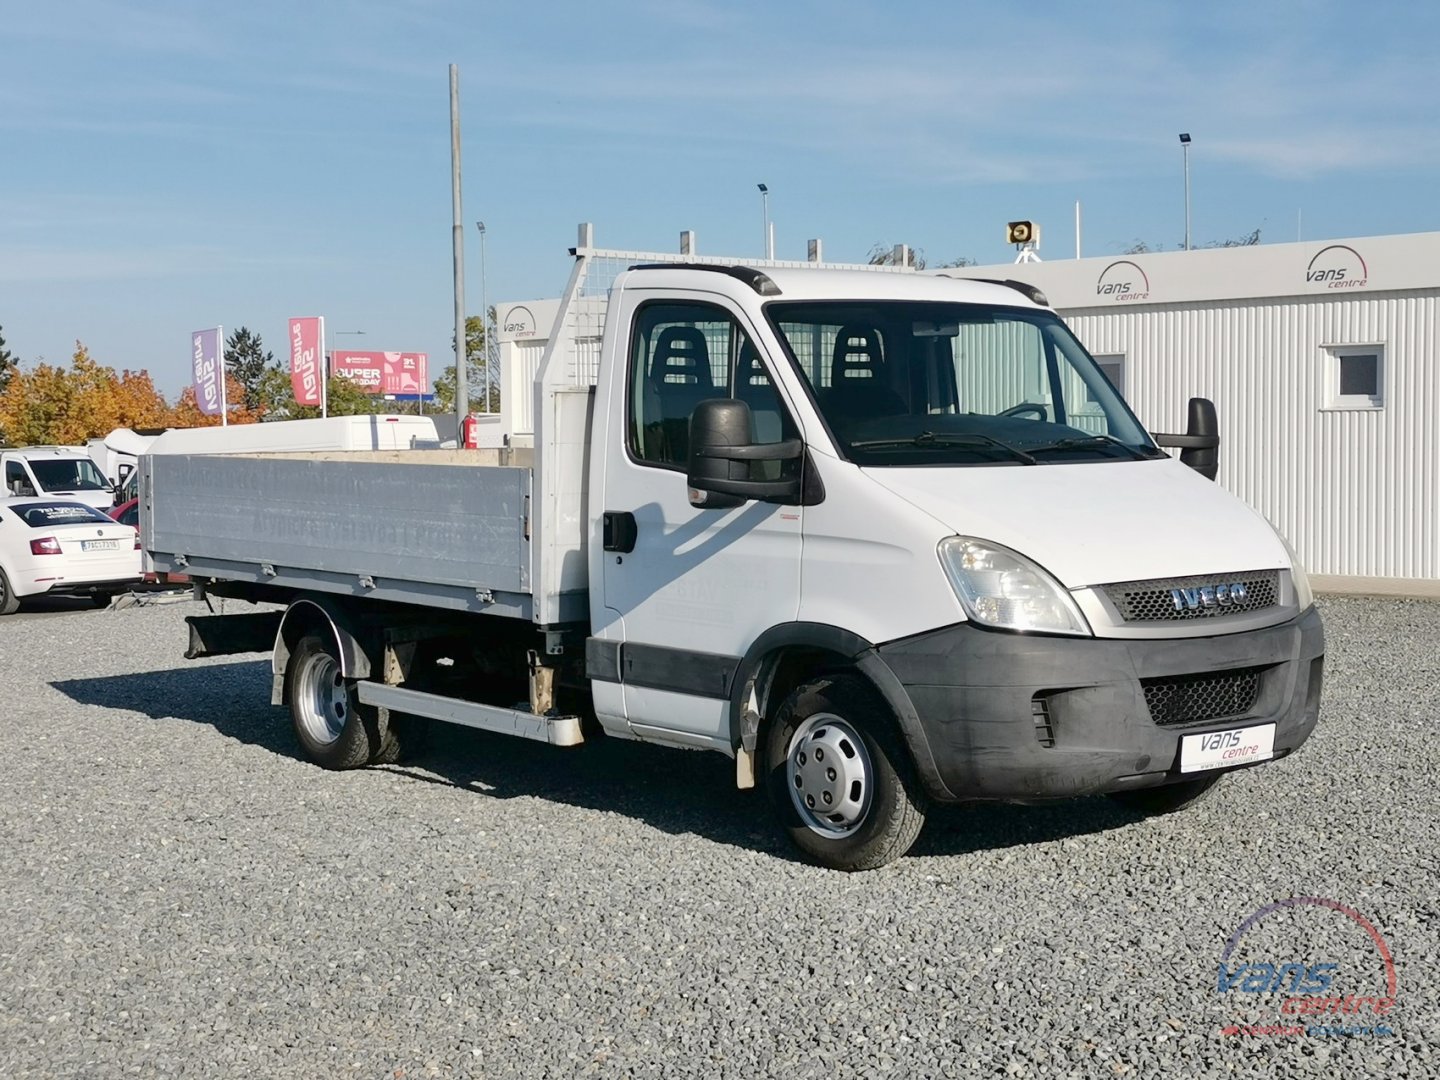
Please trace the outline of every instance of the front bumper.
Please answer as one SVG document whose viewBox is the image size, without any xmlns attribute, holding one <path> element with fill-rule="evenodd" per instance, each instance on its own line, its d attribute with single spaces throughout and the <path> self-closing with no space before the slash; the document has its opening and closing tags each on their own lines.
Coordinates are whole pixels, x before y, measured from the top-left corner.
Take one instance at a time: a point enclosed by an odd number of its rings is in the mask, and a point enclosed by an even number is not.
<svg viewBox="0 0 1440 1080">
<path fill-rule="evenodd" d="M 881 646 L 875 651 L 908 696 L 914 713 L 906 732 L 932 797 L 948 801 L 971 799 L 1040 800 L 1150 787 L 1178 780 L 1180 736 L 1270 722 L 1276 723 L 1274 758 L 1297 750 L 1316 726 L 1323 675 L 1324 634 L 1320 617 L 1313 607 L 1287 623 L 1242 633 L 1201 638 L 1116 640 L 1048 637 L 990 631 L 965 623 Z M 1152 717 L 1142 681 L 1245 670 L 1257 672 L 1259 688 L 1249 708 L 1210 720 L 1160 725 Z"/>
</svg>

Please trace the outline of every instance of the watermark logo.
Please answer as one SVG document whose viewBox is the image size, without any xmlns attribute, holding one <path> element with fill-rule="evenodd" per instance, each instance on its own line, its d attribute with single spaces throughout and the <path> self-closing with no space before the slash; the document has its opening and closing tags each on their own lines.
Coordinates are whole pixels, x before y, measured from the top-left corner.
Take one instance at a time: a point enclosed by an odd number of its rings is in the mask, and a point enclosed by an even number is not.
<svg viewBox="0 0 1440 1080">
<path fill-rule="evenodd" d="M 1395 1034 L 1392 1015 L 1397 999 L 1397 977 L 1392 955 L 1386 940 L 1369 920 L 1353 908 L 1321 897 L 1294 897 L 1266 905 L 1243 921 L 1226 943 L 1217 966 L 1215 991 L 1229 1003 L 1253 1006 L 1256 1012 L 1267 1013 L 1273 1007 L 1278 1014 L 1252 1023 L 1228 1023 L 1221 1028 L 1222 1036 L 1247 1035 L 1297 1037 L 1386 1036 Z M 1340 913 L 1362 929 L 1373 949 L 1373 957 L 1364 961 L 1349 960 L 1345 963 L 1322 956 L 1273 955 L 1242 960 L 1241 939 L 1266 917 L 1289 908 L 1301 913 L 1315 908 Z"/>
<path fill-rule="evenodd" d="M 1120 260 L 1107 265 L 1097 278 L 1096 293 L 1098 297 L 1115 302 L 1132 302 L 1147 299 L 1150 292 L 1149 278 L 1138 264 L 1129 260 Z"/>
<path fill-rule="evenodd" d="M 1322 248 L 1311 260 L 1306 269 L 1305 278 L 1308 285 L 1330 289 L 1364 288 L 1368 283 L 1368 266 L 1357 250 L 1346 245 L 1334 244 Z"/>
</svg>

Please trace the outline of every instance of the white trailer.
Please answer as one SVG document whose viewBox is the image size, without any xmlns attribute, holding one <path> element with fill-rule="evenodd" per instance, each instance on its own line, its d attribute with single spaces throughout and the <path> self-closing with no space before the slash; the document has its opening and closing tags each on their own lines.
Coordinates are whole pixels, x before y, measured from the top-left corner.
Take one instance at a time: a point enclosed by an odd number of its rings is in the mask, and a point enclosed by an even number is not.
<svg viewBox="0 0 1440 1080">
<path fill-rule="evenodd" d="M 1173 811 L 1203 795 L 1227 772 L 1293 753 L 1318 721 L 1324 636 L 1303 571 L 1269 524 L 1198 471 L 1214 476 L 1213 408 L 1192 401 L 1193 430 L 1161 441 L 1183 445 L 1192 470 L 1159 450 L 1066 326 L 1024 286 L 950 280 L 897 270 L 598 251 L 583 230 L 570 281 L 525 384 L 507 367 L 508 427 L 487 450 L 149 455 L 141 464 L 142 531 L 154 569 L 193 575 L 202 594 L 284 603 L 284 611 L 191 618 L 190 656 L 273 649 L 275 701 L 288 705 L 303 753 L 332 769 L 397 759 L 429 718 L 568 745 L 602 735 L 718 751 L 734 758 L 738 786 L 764 785 L 784 830 L 816 862 L 845 870 L 876 868 L 908 850 L 932 801 L 1109 795 L 1143 812 Z"/>
</svg>

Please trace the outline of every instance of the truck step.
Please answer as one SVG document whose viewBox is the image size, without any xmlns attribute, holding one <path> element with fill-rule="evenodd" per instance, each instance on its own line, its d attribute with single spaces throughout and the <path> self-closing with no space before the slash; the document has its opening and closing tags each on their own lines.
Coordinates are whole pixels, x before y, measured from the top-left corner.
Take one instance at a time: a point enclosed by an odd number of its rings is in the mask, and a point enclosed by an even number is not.
<svg viewBox="0 0 1440 1080">
<path fill-rule="evenodd" d="M 573 746 L 583 742 L 580 718 L 576 716 L 540 716 L 528 711 L 487 705 L 441 695 L 361 680 L 356 687 L 361 702 L 395 711 L 560 746 Z"/>
</svg>

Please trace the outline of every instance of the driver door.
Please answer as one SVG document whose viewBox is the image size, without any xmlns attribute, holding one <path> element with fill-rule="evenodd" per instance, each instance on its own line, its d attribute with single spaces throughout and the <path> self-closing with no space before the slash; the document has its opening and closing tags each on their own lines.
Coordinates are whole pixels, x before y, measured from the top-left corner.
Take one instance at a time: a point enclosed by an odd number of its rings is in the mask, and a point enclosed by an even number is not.
<svg viewBox="0 0 1440 1080">
<path fill-rule="evenodd" d="M 737 397 L 751 405 L 754 442 L 776 442 L 798 434 L 791 415 L 740 316 L 722 304 L 630 294 L 626 308 L 630 324 L 622 437 L 608 440 L 603 506 L 614 536 L 623 533 L 627 540 L 607 546 L 603 556 L 603 598 L 610 615 L 604 636 L 620 639 L 619 666 L 627 724 L 639 737 L 719 748 L 728 748 L 731 680 L 745 651 L 763 630 L 798 616 L 803 508 L 752 501 L 730 510 L 692 507 L 686 482 L 690 415 L 701 400 Z"/>
</svg>

